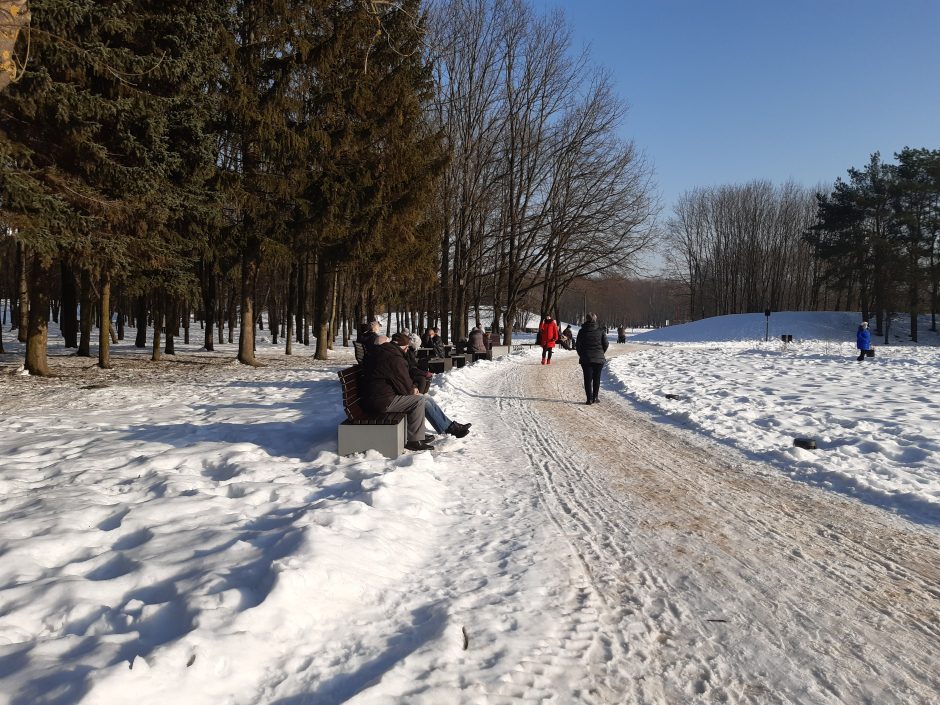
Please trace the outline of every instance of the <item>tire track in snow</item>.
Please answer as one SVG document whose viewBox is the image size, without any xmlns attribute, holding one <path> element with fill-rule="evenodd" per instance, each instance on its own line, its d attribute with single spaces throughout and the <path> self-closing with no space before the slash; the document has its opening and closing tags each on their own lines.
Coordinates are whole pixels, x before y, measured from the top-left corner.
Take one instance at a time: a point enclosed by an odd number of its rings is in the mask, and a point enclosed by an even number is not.
<svg viewBox="0 0 940 705">
<path fill-rule="evenodd" d="M 557 433 L 556 413 L 573 412 L 584 424 L 587 407 L 553 401 L 529 404 L 529 398 L 550 399 L 554 395 L 542 388 L 530 395 L 533 373 L 547 379 L 551 373 L 540 366 L 520 364 L 499 379 L 500 397 L 509 401 L 500 405 L 507 426 L 521 429 L 519 443 L 537 475 L 540 500 L 548 516 L 568 540 L 583 567 L 590 590 L 594 610 L 602 613 L 594 629 L 591 647 L 582 657 L 590 660 L 598 691 L 607 702 L 660 702 L 671 695 L 662 682 L 691 683 L 681 697 L 704 691 L 710 668 L 692 649 L 682 665 L 683 674 L 660 673 L 652 678 L 643 675 L 641 667 L 651 662 L 650 645 L 655 646 L 684 615 L 669 597 L 669 587 L 651 567 L 638 565 L 628 550 L 629 543 L 615 540 L 630 532 L 623 514 L 623 501 L 613 493 L 588 462 L 573 460 L 564 436 Z M 641 590 L 629 585 L 623 575 L 633 576 Z M 554 389 L 557 399 L 566 399 L 566 390 Z"/>
</svg>

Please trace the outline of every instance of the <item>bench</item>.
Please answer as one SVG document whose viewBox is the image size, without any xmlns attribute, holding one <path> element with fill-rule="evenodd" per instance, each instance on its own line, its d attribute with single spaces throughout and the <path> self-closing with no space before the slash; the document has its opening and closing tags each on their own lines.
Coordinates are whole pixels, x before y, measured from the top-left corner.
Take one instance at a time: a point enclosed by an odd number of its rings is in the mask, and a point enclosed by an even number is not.
<svg viewBox="0 0 940 705">
<path fill-rule="evenodd" d="M 343 405 L 347 418 L 338 427 L 338 455 L 348 455 L 372 449 L 376 450 L 386 457 L 394 459 L 403 453 L 406 439 L 406 413 L 375 414 L 365 410 L 361 403 L 360 383 L 361 367 L 356 365 L 338 372 L 342 389 Z"/>
<path fill-rule="evenodd" d="M 426 357 L 418 360 L 418 367 L 420 369 L 434 373 L 444 373 L 450 371 L 453 365 L 453 361 L 452 358 L 442 358 Z"/>
<path fill-rule="evenodd" d="M 452 368 L 461 368 L 465 366 L 467 361 L 467 355 L 461 355 L 452 355 L 448 357 L 452 364 Z"/>
<path fill-rule="evenodd" d="M 365 355 L 365 351 L 364 344 L 360 342 L 354 342 L 354 352 L 357 363 L 361 365 L 364 359 Z"/>
<path fill-rule="evenodd" d="M 490 350 L 490 359 L 497 359 L 501 357 L 508 356 L 510 353 L 510 346 L 500 345 L 493 345 Z"/>
</svg>

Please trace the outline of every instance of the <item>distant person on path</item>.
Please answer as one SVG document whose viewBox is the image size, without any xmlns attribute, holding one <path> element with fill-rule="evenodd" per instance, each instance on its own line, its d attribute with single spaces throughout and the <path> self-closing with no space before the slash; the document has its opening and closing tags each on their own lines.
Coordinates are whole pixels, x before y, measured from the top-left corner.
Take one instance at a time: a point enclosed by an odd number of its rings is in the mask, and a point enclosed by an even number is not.
<svg viewBox="0 0 940 705">
<path fill-rule="evenodd" d="M 572 350 L 574 347 L 574 336 L 569 323 L 561 333 L 560 342 L 562 346 L 565 350 Z"/>
<path fill-rule="evenodd" d="M 558 326 L 549 313 L 544 319 L 539 328 L 539 343 L 542 348 L 541 365 L 551 364 L 552 353 L 559 336 Z"/>
<path fill-rule="evenodd" d="M 874 357 L 874 351 L 871 345 L 871 333 L 868 327 L 868 321 L 862 321 L 859 326 L 857 333 L 857 347 L 860 352 L 857 361 L 861 362 L 866 357 Z"/>
<path fill-rule="evenodd" d="M 470 424 L 461 424 L 448 418 L 432 398 L 420 393 L 411 380 L 405 351 L 410 345 L 410 336 L 397 332 L 390 340 L 384 336 L 379 336 L 377 343 L 364 362 L 364 384 L 366 392 L 363 401 L 365 407 L 376 413 L 406 413 L 408 427 L 406 449 L 413 451 L 429 450 L 433 447 L 427 443 L 431 438 L 424 433 L 424 418 L 428 420 L 437 433 L 448 433 L 460 439 L 469 433 Z"/>
<path fill-rule="evenodd" d="M 618 340 L 617 338 L 618 344 L 622 344 L 626 343 L 626 330 L 624 326 L 620 325 L 617 329 Z"/>
<path fill-rule="evenodd" d="M 587 406 L 598 402 L 600 380 L 603 367 L 606 361 L 605 353 L 609 347 L 606 333 L 598 326 L 596 313 L 588 313 L 577 336 L 576 347 L 579 357 L 579 362 L 582 367 Z"/>
</svg>

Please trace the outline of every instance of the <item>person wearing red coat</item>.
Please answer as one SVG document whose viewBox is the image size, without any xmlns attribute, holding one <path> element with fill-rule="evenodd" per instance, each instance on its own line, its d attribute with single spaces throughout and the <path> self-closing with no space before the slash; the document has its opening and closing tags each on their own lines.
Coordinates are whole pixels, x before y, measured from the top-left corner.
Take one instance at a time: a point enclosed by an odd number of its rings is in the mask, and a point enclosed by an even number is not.
<svg viewBox="0 0 940 705">
<path fill-rule="evenodd" d="M 539 342 L 542 348 L 542 352 L 541 365 L 550 364 L 553 350 L 558 339 L 559 332 L 557 324 L 553 319 L 551 315 L 547 315 L 539 327 Z"/>
</svg>

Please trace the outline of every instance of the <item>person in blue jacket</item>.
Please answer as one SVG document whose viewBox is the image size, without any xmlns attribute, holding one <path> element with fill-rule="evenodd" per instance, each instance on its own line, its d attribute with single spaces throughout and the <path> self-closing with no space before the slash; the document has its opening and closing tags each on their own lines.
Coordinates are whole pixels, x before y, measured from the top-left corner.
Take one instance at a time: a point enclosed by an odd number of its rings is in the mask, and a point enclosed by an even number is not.
<svg viewBox="0 0 940 705">
<path fill-rule="evenodd" d="M 868 321 L 862 321 L 857 332 L 857 347 L 860 352 L 857 361 L 861 361 L 867 356 L 873 356 L 873 353 L 871 345 L 871 333 L 868 328 Z"/>
</svg>

